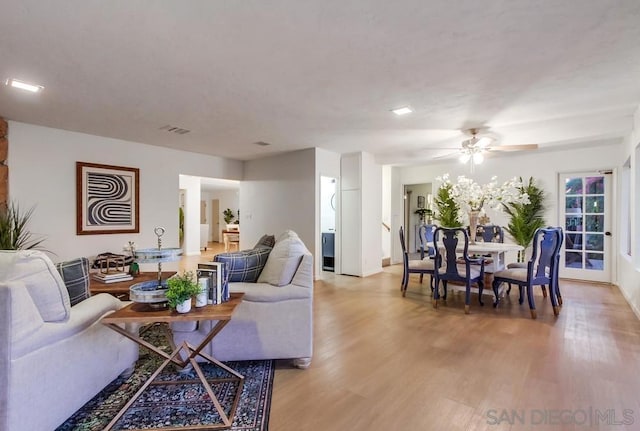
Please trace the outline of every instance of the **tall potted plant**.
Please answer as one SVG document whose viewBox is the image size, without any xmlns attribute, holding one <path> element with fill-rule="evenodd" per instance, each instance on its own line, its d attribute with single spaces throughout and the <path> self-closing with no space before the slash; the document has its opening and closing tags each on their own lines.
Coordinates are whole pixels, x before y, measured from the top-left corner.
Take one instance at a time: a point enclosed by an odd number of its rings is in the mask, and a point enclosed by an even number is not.
<svg viewBox="0 0 640 431">
<path fill-rule="evenodd" d="M 460 218 L 460 207 L 454 199 L 451 192 L 453 187 L 452 183 L 445 177 L 442 184 L 437 191 L 434 201 L 436 208 L 436 212 L 435 219 L 440 222 L 441 226 L 450 228 L 457 227 L 461 227 L 462 225 Z"/>
<path fill-rule="evenodd" d="M 525 250 L 518 252 L 518 261 L 523 263 L 525 256 L 525 251 L 531 244 L 536 230 L 547 225 L 544 216 L 546 207 L 545 202 L 546 194 L 544 190 L 537 185 L 532 177 L 530 177 L 528 183 L 524 183 L 520 177 L 521 186 L 519 186 L 521 193 L 526 193 L 529 197 L 529 203 L 523 203 L 515 202 L 507 203 L 503 203 L 504 210 L 510 217 L 510 221 L 505 229 L 512 237 L 515 243 L 522 246 Z"/>
<path fill-rule="evenodd" d="M 0 250 L 14 250 L 41 249 L 41 244 L 45 239 L 36 237 L 26 228 L 33 214 L 34 208 L 32 207 L 24 213 L 17 204 L 11 202 L 6 207 L 0 206 Z"/>
</svg>

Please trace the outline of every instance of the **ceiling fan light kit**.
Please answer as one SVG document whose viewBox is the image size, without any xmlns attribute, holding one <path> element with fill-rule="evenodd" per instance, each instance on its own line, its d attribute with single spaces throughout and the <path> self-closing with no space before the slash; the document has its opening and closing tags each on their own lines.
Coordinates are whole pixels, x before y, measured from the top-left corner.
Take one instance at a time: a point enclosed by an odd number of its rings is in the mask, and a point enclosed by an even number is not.
<svg viewBox="0 0 640 431">
<path fill-rule="evenodd" d="M 461 163 L 470 163 L 472 172 L 474 166 L 483 163 L 484 159 L 484 153 L 491 151 L 510 151 L 531 150 L 539 148 L 536 144 L 493 146 L 494 138 L 490 136 L 477 136 L 479 129 L 468 129 L 465 133 L 471 136 L 471 138 L 462 141 L 461 146 L 459 159 Z"/>
</svg>

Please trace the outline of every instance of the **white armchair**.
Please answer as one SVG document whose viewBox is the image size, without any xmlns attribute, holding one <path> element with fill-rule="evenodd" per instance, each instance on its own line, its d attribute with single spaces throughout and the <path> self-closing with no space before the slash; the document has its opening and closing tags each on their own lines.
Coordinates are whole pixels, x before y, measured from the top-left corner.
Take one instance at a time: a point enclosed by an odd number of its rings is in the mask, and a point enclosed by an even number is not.
<svg viewBox="0 0 640 431">
<path fill-rule="evenodd" d="M 51 431 L 61 424 L 122 372 L 131 369 L 137 359 L 138 349 L 136 344 L 100 323 L 102 316 L 122 307 L 124 303 L 107 294 L 100 294 L 89 298 L 71 307 L 67 290 L 52 262 L 45 254 L 35 251 L 0 251 L 0 429 L 11 431 L 27 430 L 34 431 Z"/>
</svg>

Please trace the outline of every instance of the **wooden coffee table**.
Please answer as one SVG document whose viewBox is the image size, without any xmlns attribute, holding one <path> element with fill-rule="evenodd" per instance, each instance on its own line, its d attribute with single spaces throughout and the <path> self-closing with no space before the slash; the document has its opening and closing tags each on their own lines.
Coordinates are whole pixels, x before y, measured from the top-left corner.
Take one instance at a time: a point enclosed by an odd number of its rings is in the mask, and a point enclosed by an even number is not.
<svg viewBox="0 0 640 431">
<path fill-rule="evenodd" d="M 138 283 L 157 279 L 158 271 L 153 272 L 142 272 L 131 280 L 112 283 L 104 283 L 90 278 L 90 291 L 92 295 L 100 293 L 108 293 L 122 300 L 129 300 L 129 290 L 132 285 Z M 162 274 L 162 279 L 164 280 L 176 274 L 176 271 L 164 271 Z"/>
<path fill-rule="evenodd" d="M 110 430 L 150 384 L 176 384 L 176 381 L 153 382 L 167 365 L 173 363 L 182 368 L 188 365 L 192 366 L 224 423 L 204 426 L 183 427 L 179 429 L 223 429 L 231 427 L 240 397 L 244 381 L 244 376 L 221 362 L 201 351 L 229 322 L 235 309 L 242 301 L 244 293 L 232 293 L 229 301 L 221 304 L 193 308 L 190 312 L 182 314 L 170 309 L 158 310 L 151 309 L 145 304 L 133 303 L 104 317 L 102 323 L 119 333 L 166 359 L 107 426 L 104 430 Z M 130 323 L 136 323 L 146 325 L 156 323 L 168 323 L 186 321 L 201 321 L 204 320 L 217 321 L 207 336 L 195 347 L 185 341 L 170 354 L 143 339 L 137 334 L 129 332 L 119 325 Z M 237 382 L 238 386 L 231 409 L 227 416 L 224 411 L 210 384 L 196 360 L 198 356 L 203 358 L 228 372 L 232 378 L 216 379 Z M 183 360 L 179 352 L 183 352 L 187 357 Z"/>
</svg>

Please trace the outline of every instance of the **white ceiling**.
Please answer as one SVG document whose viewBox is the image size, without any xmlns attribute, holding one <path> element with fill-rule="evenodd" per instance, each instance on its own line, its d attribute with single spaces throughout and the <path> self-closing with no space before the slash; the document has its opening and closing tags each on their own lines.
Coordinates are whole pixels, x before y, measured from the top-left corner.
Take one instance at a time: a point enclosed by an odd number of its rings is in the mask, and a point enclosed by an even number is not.
<svg viewBox="0 0 640 431">
<path fill-rule="evenodd" d="M 539 143 L 541 152 L 559 146 L 617 142 L 630 131 L 632 113 L 640 103 L 640 0 L 573 0 L 551 1 L 519 0 L 287 0 L 197 1 L 3 0 L 0 9 L 0 79 L 17 78 L 45 85 L 45 92 L 34 96 L 0 84 L 0 116 L 12 120 L 244 160 L 296 149 L 316 147 L 339 152 L 367 151 L 376 155 L 378 162 L 398 164 L 423 163 L 448 151 L 430 149 L 456 147 L 463 138 L 460 129 L 487 126 L 504 145 Z M 389 109 L 409 104 L 416 112 L 404 117 L 396 117 Z M 160 130 L 165 124 L 192 130 L 181 136 Z M 252 145 L 259 140 L 272 144 L 266 148 Z"/>
</svg>

